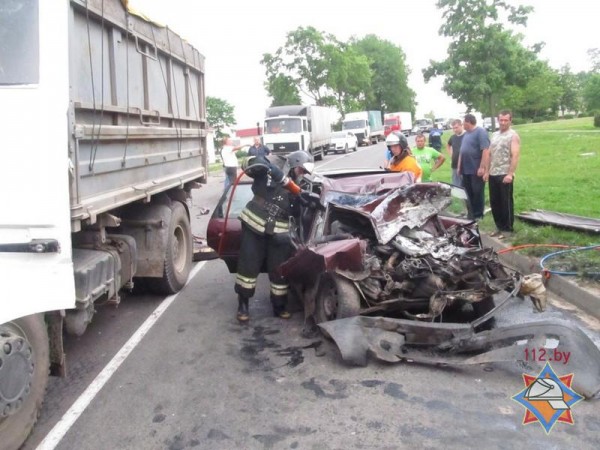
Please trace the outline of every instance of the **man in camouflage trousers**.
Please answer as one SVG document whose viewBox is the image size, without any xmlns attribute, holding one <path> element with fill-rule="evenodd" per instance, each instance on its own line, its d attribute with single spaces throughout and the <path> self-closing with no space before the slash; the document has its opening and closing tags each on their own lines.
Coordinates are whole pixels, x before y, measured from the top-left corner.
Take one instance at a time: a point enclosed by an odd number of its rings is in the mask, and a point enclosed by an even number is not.
<svg viewBox="0 0 600 450">
<path fill-rule="evenodd" d="M 520 136 L 511 128 L 512 122 L 512 111 L 504 110 L 499 113 L 499 131 L 494 132 L 491 139 L 489 164 L 483 179 L 489 179 L 489 195 L 491 208 L 496 227 L 496 231 L 490 234 L 500 239 L 505 238 L 505 233 L 513 231 L 514 217 L 513 192 L 514 179 L 520 153 Z"/>
</svg>

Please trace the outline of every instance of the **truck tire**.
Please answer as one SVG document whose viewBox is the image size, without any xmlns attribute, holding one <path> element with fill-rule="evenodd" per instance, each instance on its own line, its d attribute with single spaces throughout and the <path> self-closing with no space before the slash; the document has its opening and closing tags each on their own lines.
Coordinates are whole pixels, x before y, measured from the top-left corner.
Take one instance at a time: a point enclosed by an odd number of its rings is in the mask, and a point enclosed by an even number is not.
<svg viewBox="0 0 600 450">
<path fill-rule="evenodd" d="M 163 278 L 154 279 L 150 278 L 146 280 L 151 286 L 153 292 L 168 295 L 173 294 L 181 290 L 187 281 L 191 269 L 193 252 L 192 243 L 192 237 L 190 221 L 185 208 L 180 202 L 175 201 L 172 205 L 172 212 L 171 221 L 169 227 L 168 239 L 165 254 Z"/>
<path fill-rule="evenodd" d="M 324 155 L 324 151 L 323 148 L 319 148 L 318 151 L 318 153 L 314 154 L 314 159 L 315 161 L 319 161 L 323 160 Z"/>
<path fill-rule="evenodd" d="M 338 319 L 356 316 L 360 314 L 360 296 L 358 291 L 352 282 L 336 274 L 324 274 L 321 278 L 319 284 L 319 288 L 316 299 L 315 318 L 317 323 Z"/>
<path fill-rule="evenodd" d="M 0 447 L 8 449 L 18 449 L 29 435 L 37 420 L 44 397 L 49 375 L 49 346 L 47 328 L 42 314 L 34 314 L 0 325 L 0 342 L 4 342 L 0 348 L 0 405 L 3 409 L 0 413 Z M 6 372 L 14 374 L 19 383 L 9 382 Z M 7 416 L 3 411 L 8 408 L 19 408 Z"/>
</svg>

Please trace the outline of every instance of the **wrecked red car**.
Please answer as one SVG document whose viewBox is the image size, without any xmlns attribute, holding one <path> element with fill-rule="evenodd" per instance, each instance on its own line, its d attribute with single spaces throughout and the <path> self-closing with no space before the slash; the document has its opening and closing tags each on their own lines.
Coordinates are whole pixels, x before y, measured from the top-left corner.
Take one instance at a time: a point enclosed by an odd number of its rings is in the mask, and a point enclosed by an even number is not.
<svg viewBox="0 0 600 450">
<path fill-rule="evenodd" d="M 483 316 L 494 307 L 493 294 L 502 290 L 512 290 L 516 286 L 514 277 L 505 272 L 492 249 L 482 249 L 477 224 L 468 220 L 468 204 L 463 190 L 443 183 L 414 183 L 410 174 L 376 171 L 326 173 L 306 178 L 304 187 L 320 195 L 324 210 L 306 209 L 301 219 L 293 226 L 292 241 L 297 253 L 281 267 L 292 287 L 302 300 L 306 315 L 315 317 L 317 323 L 351 316 L 383 314 L 418 320 L 464 322 Z M 208 243 L 219 252 L 231 272 L 235 272 L 241 227 L 237 216 L 252 196 L 249 181 L 238 185 L 233 193 L 226 193 L 216 208 L 208 227 Z"/>
<path fill-rule="evenodd" d="M 369 356 L 389 362 L 410 361 L 434 364 L 478 364 L 497 361 L 523 361 L 523 347 L 529 345 L 554 345 L 578 355 L 578 391 L 587 397 L 596 395 L 600 390 L 600 351 L 580 329 L 565 321 L 547 320 L 493 328 L 494 315 L 512 299 L 529 296 L 538 310 L 544 310 L 545 292 L 542 283 L 503 266 L 494 250 L 482 247 L 477 223 L 468 219 L 467 197 L 463 189 L 443 183 L 414 183 L 411 175 L 377 170 L 344 169 L 305 177 L 303 188 L 319 195 L 323 208 L 304 208 L 299 219 L 291 218 L 290 239 L 296 250 L 293 256 L 281 266 L 293 292 L 302 302 L 307 322 L 314 320 L 326 335 L 335 341 L 344 360 L 354 364 L 365 365 Z M 207 234 L 208 244 L 217 251 L 232 273 L 236 271 L 241 229 L 238 215 L 252 196 L 250 179 L 235 186 L 221 198 L 209 223 Z"/>
</svg>

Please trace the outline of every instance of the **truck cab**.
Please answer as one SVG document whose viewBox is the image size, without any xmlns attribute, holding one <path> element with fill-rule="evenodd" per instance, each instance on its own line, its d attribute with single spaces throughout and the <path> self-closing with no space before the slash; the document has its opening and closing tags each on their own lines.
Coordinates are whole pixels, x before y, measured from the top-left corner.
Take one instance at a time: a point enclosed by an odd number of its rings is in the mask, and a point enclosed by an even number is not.
<svg viewBox="0 0 600 450">
<path fill-rule="evenodd" d="M 307 145 L 310 140 L 308 133 L 308 126 L 306 117 L 288 116 L 277 116 L 277 117 L 265 119 L 263 138 L 265 146 L 269 147 L 274 154 L 287 154 L 299 150 L 307 150 Z"/>
<path fill-rule="evenodd" d="M 263 126 L 263 144 L 270 148 L 273 154 L 285 155 L 298 150 L 302 150 L 312 154 L 316 161 L 322 159 L 329 146 L 331 130 L 330 110 L 326 107 L 311 105 L 306 106 L 300 105 L 286 105 L 267 108 Z"/>
</svg>

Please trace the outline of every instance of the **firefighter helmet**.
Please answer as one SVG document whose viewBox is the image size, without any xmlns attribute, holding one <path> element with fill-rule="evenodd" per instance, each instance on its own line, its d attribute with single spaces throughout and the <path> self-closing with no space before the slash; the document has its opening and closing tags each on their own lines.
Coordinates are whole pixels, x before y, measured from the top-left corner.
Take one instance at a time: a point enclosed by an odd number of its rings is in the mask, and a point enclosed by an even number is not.
<svg viewBox="0 0 600 450">
<path fill-rule="evenodd" d="M 407 139 L 406 138 L 401 132 L 395 131 L 390 133 L 386 139 L 386 144 L 389 148 L 392 146 L 396 145 L 400 145 L 400 146 L 402 150 L 406 150 L 409 148 Z"/>
<path fill-rule="evenodd" d="M 302 150 L 298 150 L 287 155 L 287 164 L 290 171 L 296 167 L 302 167 L 307 173 L 312 173 L 314 169 L 314 162 L 313 158 L 311 154 L 307 152 Z"/>
</svg>

